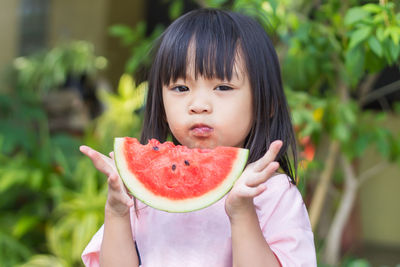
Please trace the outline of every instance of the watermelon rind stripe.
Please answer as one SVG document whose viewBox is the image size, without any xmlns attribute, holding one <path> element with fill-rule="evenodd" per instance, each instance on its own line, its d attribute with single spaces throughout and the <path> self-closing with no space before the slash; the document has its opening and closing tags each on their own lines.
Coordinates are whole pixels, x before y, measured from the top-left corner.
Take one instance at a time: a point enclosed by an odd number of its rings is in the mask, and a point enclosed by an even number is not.
<svg viewBox="0 0 400 267">
<path fill-rule="evenodd" d="M 240 149 L 235 160 L 234 160 L 232 165 L 233 167 L 230 173 L 228 174 L 226 179 L 218 186 L 214 189 L 201 196 L 182 200 L 172 200 L 155 194 L 148 190 L 143 184 L 139 182 L 135 175 L 130 172 L 128 167 L 128 163 L 125 158 L 124 153 L 124 146 L 125 138 L 115 138 L 114 145 L 114 157 L 116 166 L 119 174 L 125 185 L 131 194 L 145 204 L 154 208 L 164 211 L 178 213 L 185 212 L 189 212 L 201 209 L 211 205 L 220 199 L 229 192 L 235 182 L 240 176 L 246 165 L 249 153 L 249 150 L 245 149 Z"/>
</svg>

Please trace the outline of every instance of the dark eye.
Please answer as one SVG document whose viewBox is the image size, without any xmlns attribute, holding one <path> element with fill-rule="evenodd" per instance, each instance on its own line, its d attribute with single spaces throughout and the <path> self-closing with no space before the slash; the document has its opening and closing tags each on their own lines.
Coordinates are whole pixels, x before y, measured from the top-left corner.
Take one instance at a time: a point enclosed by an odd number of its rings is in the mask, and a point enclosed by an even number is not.
<svg viewBox="0 0 400 267">
<path fill-rule="evenodd" d="M 177 92 L 182 92 L 189 91 L 189 88 L 185 86 L 176 86 L 170 89 Z"/>
<path fill-rule="evenodd" d="M 221 86 L 217 86 L 214 90 L 224 91 L 233 90 L 233 88 L 229 86 L 223 85 L 219 85 Z"/>
</svg>

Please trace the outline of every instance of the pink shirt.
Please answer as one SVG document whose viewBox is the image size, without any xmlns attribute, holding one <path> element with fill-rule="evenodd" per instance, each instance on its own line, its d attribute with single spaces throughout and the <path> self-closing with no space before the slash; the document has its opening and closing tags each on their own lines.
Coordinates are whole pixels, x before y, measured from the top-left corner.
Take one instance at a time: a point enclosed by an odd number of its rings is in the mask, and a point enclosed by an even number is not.
<svg viewBox="0 0 400 267">
<path fill-rule="evenodd" d="M 139 210 L 139 218 L 135 217 L 133 210 L 131 213 L 132 234 L 137 243 L 143 267 L 178 266 L 193 267 L 216 266 L 232 266 L 232 258 L 230 224 L 224 208 L 225 197 L 212 205 L 202 210 L 186 213 L 169 213 L 151 208 L 138 201 Z M 267 190 L 253 200 L 259 220 L 260 227 L 267 242 L 283 266 L 317 266 L 313 236 L 306 208 L 297 187 L 291 184 L 286 175 L 281 174 L 271 178 L 266 182 Z M 94 267 L 99 265 L 99 254 L 103 233 L 103 226 L 99 231 L 95 234 L 83 253 L 82 258 L 86 266 Z"/>
</svg>

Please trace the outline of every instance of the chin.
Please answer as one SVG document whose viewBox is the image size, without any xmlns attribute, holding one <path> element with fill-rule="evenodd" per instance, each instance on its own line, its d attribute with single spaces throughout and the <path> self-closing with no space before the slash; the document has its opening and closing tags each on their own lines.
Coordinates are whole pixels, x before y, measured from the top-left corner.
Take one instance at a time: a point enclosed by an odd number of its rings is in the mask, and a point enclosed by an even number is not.
<svg viewBox="0 0 400 267">
<path fill-rule="evenodd" d="M 220 145 L 214 140 L 211 140 L 207 138 L 196 138 L 196 140 L 191 140 L 187 142 L 186 141 L 184 145 L 190 148 L 194 148 L 209 149 L 213 149 Z"/>
</svg>

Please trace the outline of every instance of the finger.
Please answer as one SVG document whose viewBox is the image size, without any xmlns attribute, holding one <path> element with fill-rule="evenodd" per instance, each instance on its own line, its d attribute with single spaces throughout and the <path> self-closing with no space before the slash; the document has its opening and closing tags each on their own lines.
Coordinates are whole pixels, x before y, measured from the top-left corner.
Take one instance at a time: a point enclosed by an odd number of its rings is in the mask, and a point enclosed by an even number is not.
<svg viewBox="0 0 400 267">
<path fill-rule="evenodd" d="M 108 176 L 115 172 L 112 164 L 112 160 L 104 155 L 93 149 L 87 146 L 80 146 L 80 151 L 91 159 L 93 163 L 96 168 L 97 169 L 102 172 Z"/>
<path fill-rule="evenodd" d="M 109 190 L 109 194 L 113 196 L 113 198 L 121 202 L 130 207 L 134 205 L 134 202 L 132 198 L 129 194 L 118 175 L 117 174 L 113 174 L 108 178 Z"/>
<path fill-rule="evenodd" d="M 115 191 L 122 192 L 128 196 L 129 197 L 133 196 L 131 194 L 121 179 L 118 174 L 112 174 L 108 179 L 108 181 L 110 189 Z"/>
<path fill-rule="evenodd" d="M 257 186 L 255 192 L 253 196 L 252 196 L 253 198 L 258 196 L 262 193 L 267 189 L 267 186 L 265 184 L 261 184 Z"/>
<path fill-rule="evenodd" d="M 120 179 L 118 175 L 114 173 L 115 174 L 111 174 L 108 178 L 108 180 L 109 188 L 112 190 L 117 191 L 121 191 L 121 185 L 119 179 Z"/>
<path fill-rule="evenodd" d="M 134 200 L 129 197 L 129 196 L 125 194 L 121 194 L 117 195 L 118 194 L 109 194 L 108 197 L 107 201 L 111 207 L 118 210 L 123 209 L 126 207 L 130 208 L 130 207 L 134 206 Z"/>
<path fill-rule="evenodd" d="M 270 144 L 270 146 L 268 150 L 263 157 L 258 160 L 255 165 L 254 170 L 257 172 L 262 171 L 270 162 L 274 161 L 280 150 L 283 144 L 281 140 L 276 140 Z"/>
<path fill-rule="evenodd" d="M 126 199 L 125 204 L 129 207 L 130 207 L 134 206 L 134 200 L 127 195 L 126 194 Z"/>
<path fill-rule="evenodd" d="M 109 176 L 113 173 L 114 173 L 114 168 L 113 168 L 111 159 L 102 154 L 95 150 L 88 147 L 86 155 L 91 159 L 95 167 L 100 171 Z"/>
<path fill-rule="evenodd" d="M 256 187 L 246 187 L 248 186 L 241 187 L 241 188 L 238 193 L 241 197 L 249 198 L 253 198 L 259 195 L 267 189 L 265 188 L 267 188 L 265 184 L 261 184 Z"/>
<path fill-rule="evenodd" d="M 255 187 L 267 181 L 272 175 L 279 167 L 279 163 L 277 162 L 271 162 L 262 172 L 258 173 L 255 175 L 247 179 L 246 184 L 246 185 L 251 187 Z"/>
</svg>

